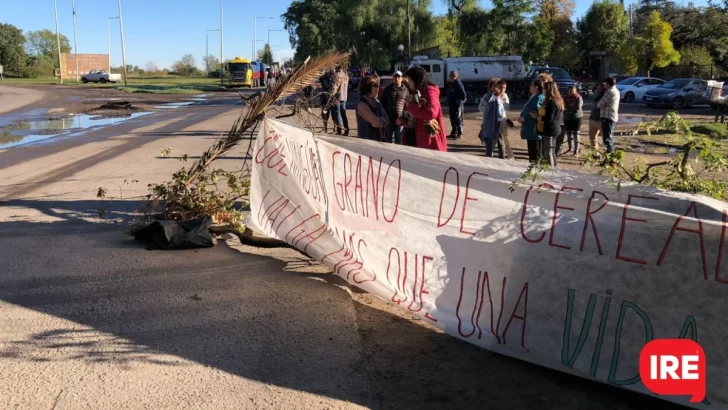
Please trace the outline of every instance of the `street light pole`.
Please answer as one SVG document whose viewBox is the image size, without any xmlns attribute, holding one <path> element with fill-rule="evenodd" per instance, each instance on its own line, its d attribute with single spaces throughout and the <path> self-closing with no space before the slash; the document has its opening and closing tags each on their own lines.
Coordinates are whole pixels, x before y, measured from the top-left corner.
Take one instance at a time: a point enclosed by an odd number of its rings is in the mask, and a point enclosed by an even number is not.
<svg viewBox="0 0 728 410">
<path fill-rule="evenodd" d="M 57 0 L 54 0 L 55 19 L 56 25 L 57 48 L 58 59 L 60 76 L 60 81 L 62 85 L 63 82 L 63 74 L 61 58 L 60 36 L 59 31 L 58 15 L 57 6 Z"/>
<path fill-rule="evenodd" d="M 221 49 L 220 60 L 221 69 L 220 70 L 220 74 L 221 86 L 224 86 L 224 27 L 224 0 L 221 0 L 220 13 L 220 45 Z"/>
<path fill-rule="evenodd" d="M 122 8 L 121 4 L 121 0 L 118 0 L 118 5 L 120 28 L 121 41 L 122 51 L 122 59 L 123 67 L 124 83 L 127 87 L 127 69 L 125 57 L 125 46 L 123 26 Z"/>
<path fill-rule="evenodd" d="M 78 53 L 77 43 L 76 26 L 76 17 L 75 0 L 72 1 L 73 15 L 74 37 L 74 49 L 75 55 L 74 54 L 76 77 L 77 83 L 79 80 L 79 76 Z"/>
<path fill-rule="evenodd" d="M 266 43 L 270 45 L 270 33 L 273 32 L 282 32 L 286 30 L 282 30 L 278 29 L 276 30 L 268 30 L 268 42 Z"/>
<path fill-rule="evenodd" d="M 209 29 L 211 30 L 206 30 L 206 52 L 205 59 L 206 69 L 209 76 L 210 69 L 209 71 L 209 32 L 217 32 L 221 30 L 217 29 Z"/>
<path fill-rule="evenodd" d="M 273 17 L 254 17 L 254 40 L 253 44 L 254 44 L 253 56 L 253 60 L 254 62 L 256 58 L 255 51 L 255 47 L 257 44 L 257 19 L 273 19 Z"/>
<path fill-rule="evenodd" d="M 406 18 L 407 28 L 407 36 L 408 46 L 407 45 L 408 60 L 407 62 L 409 66 L 409 64 L 411 60 L 411 27 L 410 8 L 410 4 L 411 0 L 407 0 L 407 14 Z"/>
<path fill-rule="evenodd" d="M 111 42 L 110 25 L 110 21 L 114 19 L 118 19 L 120 17 L 116 16 L 118 17 L 107 18 L 108 46 L 108 72 L 111 73 Z"/>
</svg>

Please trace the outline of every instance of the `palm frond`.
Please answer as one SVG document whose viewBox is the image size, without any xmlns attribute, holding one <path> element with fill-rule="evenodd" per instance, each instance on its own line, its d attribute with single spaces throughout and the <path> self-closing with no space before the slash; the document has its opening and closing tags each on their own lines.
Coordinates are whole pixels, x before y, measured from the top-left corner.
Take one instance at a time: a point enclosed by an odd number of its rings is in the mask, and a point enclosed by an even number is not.
<svg viewBox="0 0 728 410">
<path fill-rule="evenodd" d="M 300 92 L 305 88 L 315 83 L 326 69 L 339 65 L 345 64 L 348 60 L 350 53 L 337 53 L 323 56 L 312 59 L 310 57 L 300 66 L 294 70 L 265 93 L 259 93 L 250 98 L 244 98 L 246 105 L 251 102 L 247 109 L 242 112 L 225 137 L 218 141 L 201 155 L 188 169 L 186 185 L 189 186 L 215 160 L 226 153 L 240 143 L 248 135 L 253 139 L 257 127 L 260 121 L 264 116 L 267 108 L 278 101 Z"/>
</svg>

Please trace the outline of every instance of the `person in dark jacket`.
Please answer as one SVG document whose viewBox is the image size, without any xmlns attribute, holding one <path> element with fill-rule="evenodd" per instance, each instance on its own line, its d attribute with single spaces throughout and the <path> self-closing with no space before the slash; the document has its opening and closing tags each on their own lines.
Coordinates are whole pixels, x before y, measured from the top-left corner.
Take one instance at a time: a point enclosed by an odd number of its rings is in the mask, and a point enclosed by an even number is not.
<svg viewBox="0 0 728 410">
<path fill-rule="evenodd" d="M 528 154 L 530 163 L 537 162 L 541 155 L 542 149 L 541 142 L 541 138 L 538 133 L 537 124 L 538 112 L 542 105 L 545 98 L 542 93 L 543 89 L 543 82 L 537 79 L 532 82 L 530 88 L 531 96 L 522 111 L 519 120 L 521 124 L 521 138 L 527 141 Z"/>
<path fill-rule="evenodd" d="M 464 86 L 459 78 L 459 74 L 455 71 L 450 71 L 450 82 L 447 91 L 447 99 L 452 130 L 448 138 L 457 139 L 462 138 L 463 132 L 463 119 L 464 103 L 466 100 L 466 94 Z"/>
<path fill-rule="evenodd" d="M 544 83 L 543 89 L 544 101 L 539 111 L 538 116 L 538 132 L 541 137 L 542 143 L 542 150 L 541 159 L 547 161 L 551 167 L 556 167 L 555 139 L 561 134 L 562 129 L 564 106 L 564 102 L 562 97 L 555 82 L 552 81 Z"/>
<path fill-rule="evenodd" d="M 385 130 L 385 142 L 398 144 L 402 144 L 403 136 L 404 116 L 405 106 L 408 95 L 408 90 L 403 81 L 402 72 L 396 71 L 393 76 L 393 82 L 386 87 L 382 92 L 381 103 L 384 108 L 388 118 L 389 122 Z"/>
</svg>

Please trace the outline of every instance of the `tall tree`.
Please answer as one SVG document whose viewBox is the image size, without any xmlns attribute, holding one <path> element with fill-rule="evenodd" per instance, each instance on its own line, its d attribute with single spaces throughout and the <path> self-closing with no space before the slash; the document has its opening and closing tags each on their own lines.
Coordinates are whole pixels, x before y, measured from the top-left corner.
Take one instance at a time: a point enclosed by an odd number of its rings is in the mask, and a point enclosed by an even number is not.
<svg viewBox="0 0 728 410">
<path fill-rule="evenodd" d="M 338 19 L 338 12 L 337 7 L 342 0 L 329 1 L 325 0 L 294 0 L 283 15 L 284 27 L 288 32 L 291 45 L 296 51 L 295 58 L 299 62 L 310 56 L 314 57 L 325 54 L 336 47 L 336 38 Z"/>
<path fill-rule="evenodd" d="M 638 58 L 641 62 L 641 66 L 645 68 L 649 76 L 650 71 L 659 68 L 665 67 L 671 64 L 676 64 L 680 62 L 680 53 L 675 50 L 670 39 L 672 28 L 669 23 L 663 21 L 657 11 L 653 9 L 642 31 L 642 35 L 636 38 L 636 47 L 638 51 Z"/>
<path fill-rule="evenodd" d="M 220 61 L 216 56 L 212 55 L 207 55 L 209 56 L 203 56 L 202 60 L 205 67 L 206 71 L 214 71 L 219 69 L 220 67 Z"/>
<path fill-rule="evenodd" d="M 616 54 L 627 39 L 628 35 L 628 17 L 621 3 L 611 0 L 601 0 L 592 4 L 583 18 L 579 19 L 576 23 L 578 34 L 579 49 L 588 56 L 588 53 L 594 51 L 605 51 L 614 54 Z"/>
<path fill-rule="evenodd" d="M 189 76 L 194 74 L 197 72 L 196 61 L 192 54 L 185 54 L 180 60 L 173 65 L 173 68 L 176 73 L 180 75 Z"/>
<path fill-rule="evenodd" d="M 9 75 L 21 75 L 25 69 L 26 59 L 26 55 L 24 47 L 25 39 L 21 30 L 14 26 L 9 24 L 0 23 L 0 62 L 4 67 L 4 71 Z"/>
<path fill-rule="evenodd" d="M 42 29 L 44 30 L 31 31 L 26 34 L 26 49 L 28 54 L 32 56 L 44 56 L 49 57 L 52 61 L 56 61 L 58 58 L 58 52 L 57 39 L 55 33 L 48 29 Z M 61 50 L 62 53 L 67 53 L 71 52 L 70 40 L 64 34 L 59 34 Z"/>
<path fill-rule="evenodd" d="M 270 45 L 266 43 L 263 49 L 258 51 L 257 60 L 269 65 L 273 63 L 275 61 L 274 60 L 272 52 Z"/>
<path fill-rule="evenodd" d="M 156 72 L 159 70 L 158 67 L 152 62 L 150 61 L 145 64 L 145 71 L 151 73 Z"/>
</svg>

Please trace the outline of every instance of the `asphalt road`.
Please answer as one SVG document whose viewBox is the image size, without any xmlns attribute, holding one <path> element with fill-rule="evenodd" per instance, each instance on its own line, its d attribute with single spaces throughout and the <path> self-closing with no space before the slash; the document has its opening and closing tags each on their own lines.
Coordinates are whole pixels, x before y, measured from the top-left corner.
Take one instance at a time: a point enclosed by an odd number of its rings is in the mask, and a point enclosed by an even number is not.
<svg viewBox="0 0 728 410">
<path fill-rule="evenodd" d="M 249 249 L 230 239 L 209 250 L 150 253 L 127 238 L 122 230 L 150 184 L 160 182 L 184 165 L 176 158 L 200 153 L 230 126 L 242 107 L 237 95 L 222 95 L 201 103 L 156 113 L 66 139 L 56 138 L 40 144 L 10 148 L 0 154 L 0 409 L 354 409 L 358 408 L 453 409 L 624 409 L 667 408 L 666 403 L 493 354 L 441 333 L 371 296 L 358 293 L 294 251 Z M 238 167 L 245 150 L 240 148 L 219 161 L 221 167 Z M 95 198 L 99 187 L 108 188 L 107 199 Z M 160 154 L 171 147 L 171 158 Z"/>
</svg>

